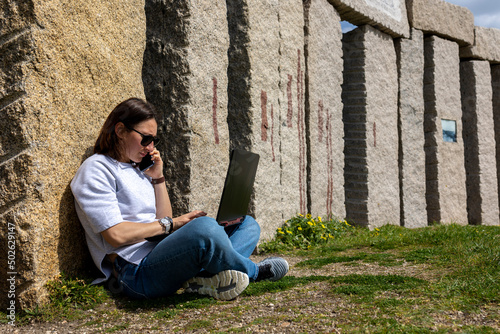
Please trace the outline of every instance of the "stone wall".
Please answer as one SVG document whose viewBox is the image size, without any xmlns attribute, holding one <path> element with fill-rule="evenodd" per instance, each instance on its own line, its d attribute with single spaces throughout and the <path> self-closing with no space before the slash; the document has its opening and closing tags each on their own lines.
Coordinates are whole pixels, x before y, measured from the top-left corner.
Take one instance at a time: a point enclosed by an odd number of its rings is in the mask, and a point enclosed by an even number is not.
<svg viewBox="0 0 500 334">
<path fill-rule="evenodd" d="M 493 114 L 493 119 L 495 135 L 495 148 L 497 180 L 498 184 L 498 189 L 500 189 L 500 145 L 496 143 L 500 143 L 500 65 L 494 65 L 491 67 L 492 85 Z"/>
<path fill-rule="evenodd" d="M 462 116 L 460 86 L 460 60 L 458 54 L 459 48 L 457 43 L 435 36 L 425 38 L 425 57 L 424 90 L 425 109 L 424 124 L 426 160 L 426 192 L 428 220 L 432 222 L 439 222 L 443 221 L 463 224 L 467 222 L 467 212 L 464 155 L 464 147 L 462 135 Z M 450 124 L 454 127 L 453 136 L 450 140 L 445 140 L 443 124 Z"/>
<path fill-rule="evenodd" d="M 306 61 L 305 82 L 305 112 L 308 116 L 307 129 L 310 151 L 309 171 L 310 181 L 310 194 L 308 211 L 316 215 L 331 214 L 340 218 L 345 217 L 344 192 L 344 152 L 341 91 L 343 65 L 341 41 L 342 37 L 339 14 L 329 3 L 323 0 L 313 0 L 305 4 L 305 57 Z"/>
<path fill-rule="evenodd" d="M 378 226 L 389 223 L 400 223 L 393 217 L 398 217 L 400 212 L 398 168 L 398 159 L 397 98 L 398 94 L 396 52 L 393 40 L 390 36 L 366 25 L 346 34 L 343 39 L 345 63 L 344 70 L 344 80 L 342 98 L 344 105 L 343 119 L 345 138 L 345 178 L 346 212 L 347 217 L 359 224 L 370 226 Z"/>
<path fill-rule="evenodd" d="M 427 222 L 427 217 L 425 193 L 425 156 L 424 145 L 425 141 L 423 125 L 424 121 L 424 99 L 423 95 L 424 61 L 424 42 L 423 31 L 412 29 L 410 39 L 396 39 L 396 48 L 398 60 L 399 92 L 398 96 L 399 100 L 398 104 L 399 108 L 398 121 L 399 149 L 400 216 L 400 225 L 407 227 L 418 227 L 425 226 Z"/>
<path fill-rule="evenodd" d="M 172 2 L 158 1 L 147 1 L 145 9 L 146 19 L 146 45 L 143 69 L 143 79 L 146 97 L 159 111 L 161 121 L 159 132 L 166 139 L 158 147 L 165 160 L 167 185 L 169 189 L 175 215 L 180 215 L 193 208 L 204 210 L 213 217 L 217 214 L 219 197 L 206 195 L 221 193 L 229 159 L 229 135 L 227 123 L 228 112 L 227 77 L 229 36 L 226 15 L 227 10 L 224 2 L 217 3 L 181 1 Z M 221 19 L 212 20 L 213 16 Z"/>
<path fill-rule="evenodd" d="M 498 224 L 498 187 L 490 188 L 499 181 L 492 136 L 499 137 L 500 53 L 499 30 L 474 27 L 472 12 L 440 0 L 297 0 L 200 2 L 148 0 L 112 0 L 98 4 L 87 1 L 4 0 L 0 4 L 0 154 L 0 253 L 13 262 L 0 261 L 0 281 L 14 276 L 17 307 L 30 307 L 45 300 L 44 283 L 62 271 L 91 276 L 89 258 L 81 228 L 75 214 L 69 183 L 82 161 L 89 156 L 98 132 L 106 116 L 116 104 L 131 96 L 147 98 L 160 112 L 161 151 L 165 159 L 169 190 L 176 215 L 192 209 L 202 209 L 215 216 L 231 147 L 246 148 L 261 155 L 250 211 L 261 224 L 263 241 L 272 237 L 276 228 L 296 213 L 337 216 L 371 228 L 388 223 L 420 228 L 433 221 L 467 223 Z M 443 125 L 455 124 L 455 142 L 444 141 Z M 342 36 L 339 20 L 347 20 L 360 27 Z M 10 286 L 1 285 L 0 304 L 7 305 Z M 467 195 L 482 199 L 468 202 Z"/>
<path fill-rule="evenodd" d="M 489 61 L 461 61 L 461 89 L 463 132 L 465 156 L 468 220 L 470 224 L 499 225 L 499 200 L 497 191 L 491 191 L 491 184 L 497 184 L 495 131 L 494 130 L 492 96 L 492 79 Z"/>
<path fill-rule="evenodd" d="M 2 60 L 0 64 L 0 110 L 2 121 L 0 138 L 0 205 L 1 247 L 0 278 L 3 283 L 12 271 L 16 274 L 16 297 L 20 307 L 29 307 L 45 298 L 44 283 L 60 272 L 74 273 L 88 270 L 89 257 L 81 227 L 75 213 L 69 182 L 95 140 L 101 126 L 111 109 L 122 100 L 132 95 L 144 97 L 141 73 L 143 62 L 145 27 L 144 2 L 135 0 L 109 1 L 98 7 L 87 1 L 19 1 L 13 0 L 0 3 L 0 49 Z M 6 266 L 7 244 L 15 253 L 15 261 Z M 1 304 L 7 303 L 6 285 L 1 284 Z M 7 243 L 9 230 L 15 237 L 15 245 Z"/>
</svg>

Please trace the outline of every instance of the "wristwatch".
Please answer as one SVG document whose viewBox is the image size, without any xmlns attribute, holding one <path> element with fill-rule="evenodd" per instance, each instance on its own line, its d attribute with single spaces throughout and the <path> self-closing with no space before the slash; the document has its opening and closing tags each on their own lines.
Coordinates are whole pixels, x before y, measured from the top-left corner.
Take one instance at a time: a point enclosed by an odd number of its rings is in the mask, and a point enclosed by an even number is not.
<svg viewBox="0 0 500 334">
<path fill-rule="evenodd" d="M 164 230 L 164 234 L 168 234 L 172 233 L 173 229 L 173 221 L 171 217 L 165 216 L 167 217 L 162 218 L 158 221 L 162 226 Z"/>
</svg>

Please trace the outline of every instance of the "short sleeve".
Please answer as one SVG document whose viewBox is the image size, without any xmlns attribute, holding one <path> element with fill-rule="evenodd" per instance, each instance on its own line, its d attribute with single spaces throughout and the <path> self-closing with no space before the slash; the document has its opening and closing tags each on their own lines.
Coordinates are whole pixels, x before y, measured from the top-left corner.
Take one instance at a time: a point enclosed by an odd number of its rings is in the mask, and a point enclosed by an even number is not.
<svg viewBox="0 0 500 334">
<path fill-rule="evenodd" d="M 112 169 L 104 163 L 98 160 L 92 159 L 88 159 L 79 169 L 71 183 L 71 187 L 76 203 L 92 229 L 94 233 L 99 233 L 123 221 L 117 197 L 117 184 L 116 175 Z"/>
</svg>

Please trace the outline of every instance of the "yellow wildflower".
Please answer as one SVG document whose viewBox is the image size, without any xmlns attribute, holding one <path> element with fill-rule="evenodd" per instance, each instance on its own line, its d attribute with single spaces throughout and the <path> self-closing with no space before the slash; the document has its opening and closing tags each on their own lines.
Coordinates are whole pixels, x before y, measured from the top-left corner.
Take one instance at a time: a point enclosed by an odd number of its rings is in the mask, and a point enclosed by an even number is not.
<svg viewBox="0 0 500 334">
<path fill-rule="evenodd" d="M 292 234 L 293 234 L 291 231 L 287 230 L 286 231 L 287 233 Z"/>
<path fill-rule="evenodd" d="M 302 227 L 299 226 L 298 229 L 300 231 L 302 231 Z"/>
<path fill-rule="evenodd" d="M 326 229 L 326 226 L 323 224 L 321 224 L 322 228 L 325 229 Z"/>
<path fill-rule="evenodd" d="M 314 225 L 311 221 L 308 221 L 307 224 L 311 226 L 315 226 Z"/>
</svg>

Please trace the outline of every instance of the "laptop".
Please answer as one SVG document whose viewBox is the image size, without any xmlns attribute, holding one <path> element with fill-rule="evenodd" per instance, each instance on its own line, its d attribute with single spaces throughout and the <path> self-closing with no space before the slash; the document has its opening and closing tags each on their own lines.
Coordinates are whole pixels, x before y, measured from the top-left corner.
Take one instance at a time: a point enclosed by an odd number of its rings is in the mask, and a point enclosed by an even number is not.
<svg viewBox="0 0 500 334">
<path fill-rule="evenodd" d="M 256 175 L 257 168 L 260 156 L 259 155 L 245 150 L 236 149 L 231 152 L 229 165 L 219 205 L 216 221 L 221 225 L 227 227 L 242 222 L 248 211 L 251 196 Z M 146 238 L 149 241 L 160 241 L 168 235 L 162 234 Z"/>
<path fill-rule="evenodd" d="M 259 155 L 245 150 L 236 149 L 231 152 L 229 165 L 216 219 L 219 224 L 223 226 L 228 226 L 240 223 L 247 214 L 256 174 L 259 161 Z"/>
</svg>

